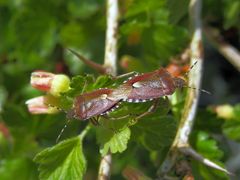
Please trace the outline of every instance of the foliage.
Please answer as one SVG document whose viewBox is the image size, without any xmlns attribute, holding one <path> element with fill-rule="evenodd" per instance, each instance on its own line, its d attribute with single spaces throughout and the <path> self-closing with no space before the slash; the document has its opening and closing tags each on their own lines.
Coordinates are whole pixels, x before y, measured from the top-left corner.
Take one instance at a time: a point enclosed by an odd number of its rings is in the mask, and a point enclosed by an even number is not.
<svg viewBox="0 0 240 180">
<path fill-rule="evenodd" d="M 111 76 L 98 74 L 71 54 L 68 50 L 73 48 L 83 56 L 102 64 L 104 53 L 104 45 L 106 25 L 105 1 L 93 0 L 46 1 L 42 0 L 37 1 L 31 0 L 13 1 L 1 0 L 0 5 L 0 108 L 0 176 L 2 180 L 16 179 L 75 179 L 90 178 L 95 179 L 101 156 L 111 152 L 114 160 L 112 173 L 114 179 L 122 179 L 121 173 L 126 166 L 130 165 L 139 169 L 148 176 L 155 178 L 157 170 L 163 161 L 174 138 L 178 127 L 185 98 L 185 90 L 178 90 L 170 98 L 160 98 L 158 107 L 155 112 L 137 120 L 137 116 L 147 111 L 152 102 L 134 104 L 123 102 L 117 110 L 110 113 L 110 119 L 101 116 L 98 126 L 88 126 L 89 121 L 79 121 L 73 120 L 69 123 L 62 136 L 63 141 L 57 144 L 55 142 L 59 133 L 66 123 L 66 117 L 65 112 L 53 115 L 32 115 L 27 111 L 25 103 L 26 100 L 43 94 L 30 86 L 29 80 L 31 72 L 39 69 L 69 75 L 71 79 L 70 90 L 60 95 L 53 104 L 66 111 L 71 109 L 74 98 L 79 95 L 100 88 L 109 87 L 113 88 L 119 86 L 125 79 L 114 80 Z M 119 57 L 120 61 L 119 74 L 129 71 L 147 72 L 176 61 L 184 64 L 179 57 L 188 46 L 191 38 L 191 30 L 189 26 L 188 8 L 189 0 L 180 1 L 176 0 L 127 0 L 120 2 Z M 239 97 L 239 87 L 233 86 L 238 83 L 228 84 L 229 88 L 223 88 L 222 77 L 227 71 L 219 72 L 213 83 L 208 81 L 212 76 L 203 79 L 203 83 L 207 81 L 206 88 L 216 86 L 211 97 L 202 96 L 191 139 L 191 144 L 199 153 L 223 166 L 229 159 L 234 158 L 233 148 L 239 146 L 240 136 L 239 132 L 240 128 L 240 105 L 236 103 Z M 238 0 L 205 0 L 203 6 L 203 16 L 204 24 L 213 25 L 220 29 L 225 39 L 230 37 L 224 33 L 236 28 L 239 36 L 239 10 L 240 4 Z M 211 169 L 195 161 L 191 161 L 193 174 L 198 179 L 227 179 L 227 175 Z M 221 103 L 227 103 L 233 110 L 233 116 L 226 118 L 220 117 L 215 109 Z M 235 173 L 237 178 L 240 171 L 238 167 Z M 210 68 L 216 68 L 218 61 Z M 239 145 L 231 146 L 232 141 Z M 233 34 L 233 39 L 237 39 L 237 35 Z"/>
<path fill-rule="evenodd" d="M 86 161 L 83 155 L 82 148 L 82 138 L 76 137 L 62 142 L 51 148 L 48 148 L 41 152 L 36 156 L 34 160 L 41 165 L 39 167 L 40 174 L 39 178 L 42 179 L 76 179 L 82 179 L 84 174 L 86 170 Z"/>
</svg>

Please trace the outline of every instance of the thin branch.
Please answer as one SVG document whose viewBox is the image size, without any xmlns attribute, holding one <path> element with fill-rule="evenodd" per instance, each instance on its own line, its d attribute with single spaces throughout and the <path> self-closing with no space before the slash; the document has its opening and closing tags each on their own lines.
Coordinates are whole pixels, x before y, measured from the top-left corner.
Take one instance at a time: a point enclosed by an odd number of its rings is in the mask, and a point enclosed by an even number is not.
<svg viewBox="0 0 240 180">
<path fill-rule="evenodd" d="M 205 27 L 204 30 L 206 36 L 210 42 L 219 52 L 221 54 L 239 71 L 240 71 L 240 52 L 234 47 L 228 43 L 224 41 L 223 37 L 220 34 L 219 30 L 209 27 Z"/>
<path fill-rule="evenodd" d="M 100 164 L 98 175 L 98 180 L 105 180 L 110 179 L 111 165 L 112 161 L 112 157 L 110 153 L 102 157 Z"/>
<path fill-rule="evenodd" d="M 193 33 L 192 40 L 190 46 L 191 55 L 191 59 L 190 63 L 193 64 L 197 61 L 198 65 L 193 68 L 189 73 L 189 87 L 193 87 L 197 89 L 188 89 L 187 96 L 183 112 L 177 134 L 173 144 L 173 146 L 179 147 L 184 146 L 188 144 L 189 136 L 190 132 L 191 132 L 194 121 L 194 118 L 196 113 L 198 100 L 199 98 L 199 93 L 200 85 L 202 73 L 203 53 L 202 39 L 201 20 L 201 9 L 202 1 L 200 0 L 192 0 L 190 1 L 189 10 L 189 14 L 191 18 L 191 25 Z"/>
<path fill-rule="evenodd" d="M 189 72 L 189 87 L 194 87 L 195 89 L 188 89 L 187 96 L 184 107 L 182 115 L 176 136 L 172 145 L 170 149 L 170 152 L 159 170 L 158 174 L 166 174 L 172 167 L 175 163 L 176 159 L 179 154 L 178 148 L 184 146 L 188 146 L 189 135 L 191 132 L 194 121 L 194 118 L 196 113 L 199 96 L 199 92 L 197 89 L 200 89 L 201 74 L 202 68 L 203 54 L 202 41 L 201 18 L 201 12 L 202 0 L 191 0 L 189 6 L 189 13 L 192 32 L 193 32 L 192 39 L 190 46 L 190 52 L 191 64 L 194 64 L 195 61 L 198 61 L 198 65 Z"/>
<path fill-rule="evenodd" d="M 116 76 L 117 72 L 117 44 L 118 18 L 119 14 L 118 5 L 118 0 L 107 0 L 107 23 L 106 40 L 105 49 L 104 66 L 106 69 L 106 73 Z M 103 157 L 102 158 L 99 169 L 98 178 L 99 180 L 103 180 L 110 179 L 111 169 L 112 158 L 110 153 L 109 153 Z"/>
<path fill-rule="evenodd" d="M 117 68 L 116 64 L 117 60 L 117 44 L 118 20 L 119 13 L 118 6 L 118 0 L 107 0 L 107 22 L 106 41 L 105 50 L 104 65 L 107 69 L 107 73 L 111 74 L 111 75 L 115 76 L 117 72 Z"/>
</svg>

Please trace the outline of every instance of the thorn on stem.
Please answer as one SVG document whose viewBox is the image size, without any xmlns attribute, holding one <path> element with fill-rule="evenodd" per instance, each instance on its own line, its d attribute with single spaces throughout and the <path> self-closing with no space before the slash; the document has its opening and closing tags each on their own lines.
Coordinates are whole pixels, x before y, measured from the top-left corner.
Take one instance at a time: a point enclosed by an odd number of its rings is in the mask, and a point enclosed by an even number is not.
<svg viewBox="0 0 240 180">
<path fill-rule="evenodd" d="M 105 74 L 106 72 L 106 68 L 99 64 L 98 64 L 91 60 L 86 58 L 83 56 L 79 54 L 75 51 L 71 49 L 66 49 L 68 50 L 76 56 L 87 65 L 92 68 L 96 70 L 101 74 Z"/>
<path fill-rule="evenodd" d="M 234 175 L 234 174 L 230 172 L 226 169 L 218 165 L 210 160 L 206 158 L 205 158 L 193 149 L 191 147 L 187 146 L 185 147 L 179 147 L 179 151 L 186 155 L 188 155 L 200 162 L 212 168 L 219 170 L 228 174 L 229 175 Z"/>
</svg>

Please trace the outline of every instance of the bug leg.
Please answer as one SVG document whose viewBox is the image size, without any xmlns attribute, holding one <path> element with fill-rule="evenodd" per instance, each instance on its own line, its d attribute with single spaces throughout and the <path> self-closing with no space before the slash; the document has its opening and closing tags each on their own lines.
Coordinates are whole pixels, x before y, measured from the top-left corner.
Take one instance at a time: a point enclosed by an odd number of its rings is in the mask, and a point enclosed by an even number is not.
<svg viewBox="0 0 240 180">
<path fill-rule="evenodd" d="M 150 114 L 156 111 L 157 108 L 159 103 L 159 99 L 155 99 L 157 100 L 154 100 L 153 104 L 151 105 L 147 111 L 139 115 L 131 120 L 130 121 L 128 126 L 131 126 L 137 123 L 140 118 L 141 120 L 141 118 Z"/>
<path fill-rule="evenodd" d="M 98 120 L 99 120 L 99 119 L 98 115 L 97 117 L 94 117 L 90 118 L 90 122 L 95 126 L 99 126 L 100 124 Z"/>
<path fill-rule="evenodd" d="M 119 120 L 124 119 L 130 117 L 135 116 L 137 115 L 131 114 L 127 114 L 129 115 L 125 115 L 120 117 L 110 117 L 107 115 L 103 115 L 102 117 L 106 118 L 104 119 L 115 120 Z"/>
</svg>

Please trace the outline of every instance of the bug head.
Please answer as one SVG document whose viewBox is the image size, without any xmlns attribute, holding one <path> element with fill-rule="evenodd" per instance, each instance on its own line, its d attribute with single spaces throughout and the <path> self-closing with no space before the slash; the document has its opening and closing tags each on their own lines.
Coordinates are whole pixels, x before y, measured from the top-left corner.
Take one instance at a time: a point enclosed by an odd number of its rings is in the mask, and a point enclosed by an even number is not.
<svg viewBox="0 0 240 180">
<path fill-rule="evenodd" d="M 173 80 L 175 88 L 180 88 L 188 86 L 187 85 L 186 81 L 184 79 L 180 78 L 173 78 Z"/>
<path fill-rule="evenodd" d="M 193 88 L 195 87 L 189 87 L 184 79 L 179 78 L 175 78 L 173 79 L 175 88 L 181 88 L 186 87 L 191 89 L 195 89 L 202 92 L 209 94 L 212 94 L 208 91 L 203 89 Z"/>
</svg>

